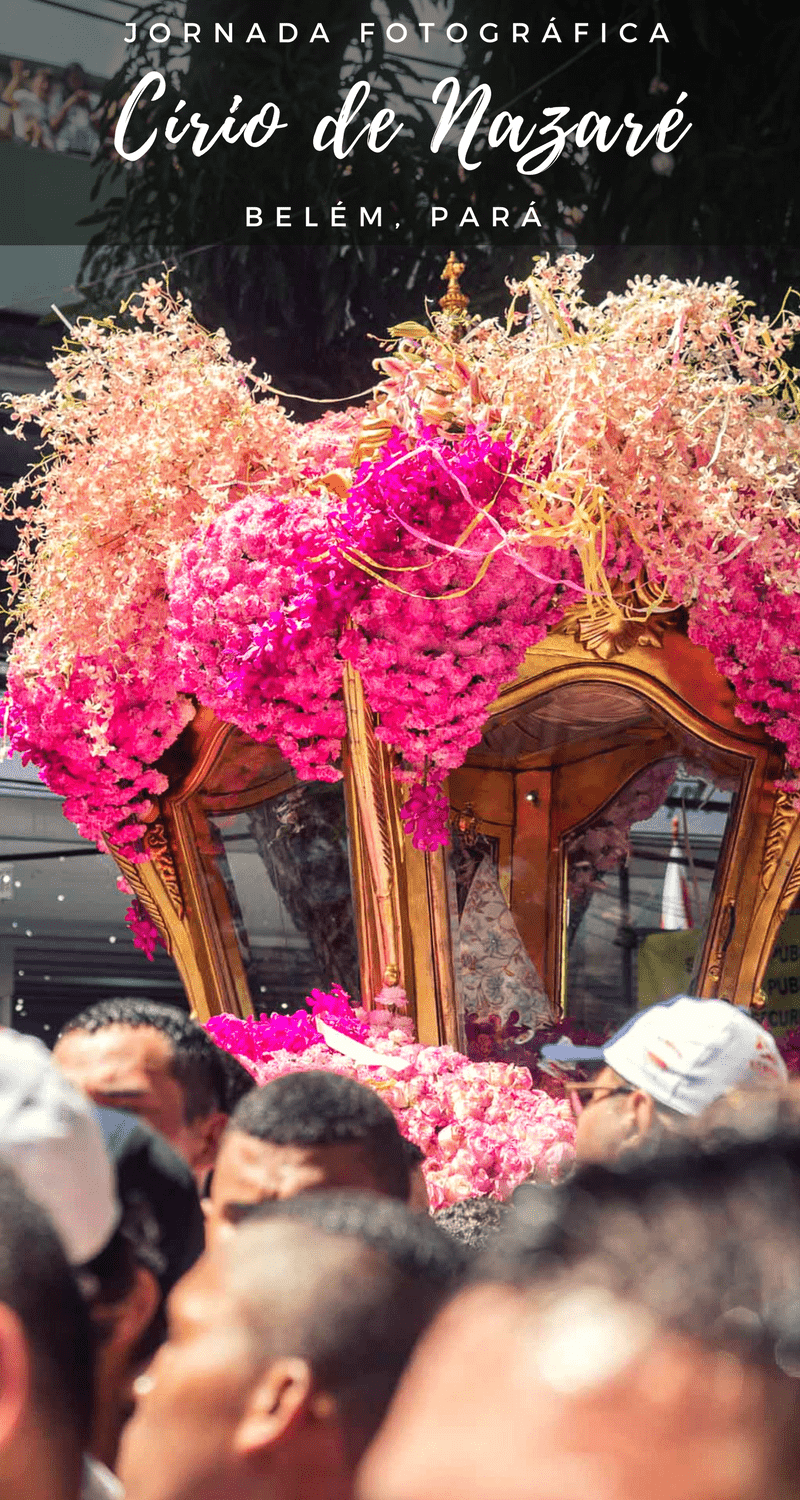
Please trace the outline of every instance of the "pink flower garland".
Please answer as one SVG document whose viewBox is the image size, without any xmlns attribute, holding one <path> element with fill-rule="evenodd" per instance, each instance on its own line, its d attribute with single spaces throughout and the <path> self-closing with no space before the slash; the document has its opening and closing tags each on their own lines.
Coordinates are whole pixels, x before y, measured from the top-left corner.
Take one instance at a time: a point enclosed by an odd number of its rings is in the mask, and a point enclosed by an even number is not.
<svg viewBox="0 0 800 1500">
<path fill-rule="evenodd" d="M 64 798 L 64 815 L 105 851 L 110 838 L 132 862 L 147 858 L 140 844 L 146 825 L 142 820 L 169 782 L 153 765 L 195 714 L 191 701 L 176 689 L 174 664 L 167 644 L 158 634 L 158 615 L 156 609 L 137 645 L 130 640 L 125 650 L 116 649 L 92 659 L 76 658 L 70 672 L 55 685 L 50 672 L 39 672 L 36 659 L 41 642 L 22 637 L 14 648 L 8 675 L 9 704 L 8 733 L 11 748 L 20 754 L 24 765 L 33 761 L 52 790 Z M 102 682 L 106 717 L 101 727 L 97 718 L 97 685 Z"/>
<path fill-rule="evenodd" d="M 550 548 L 514 550 L 509 539 L 522 505 L 516 462 L 510 444 L 475 430 L 455 437 L 421 428 L 415 441 L 396 433 L 354 485 L 349 506 L 370 516 L 369 534 L 358 533 L 360 550 L 380 579 L 352 609 L 352 630 L 342 638 L 340 650 L 359 669 L 368 703 L 379 718 L 376 733 L 401 756 L 399 775 L 415 784 L 401 817 L 416 846 L 429 849 L 447 841 L 447 805 L 440 789 L 446 773 L 461 764 L 466 750 L 480 739 L 488 707 L 505 682 L 512 680 L 527 649 L 541 639 L 565 609 L 564 582 L 574 583 L 579 571 L 575 554 Z M 343 524 L 340 545 L 351 545 Z"/>
<path fill-rule="evenodd" d="M 321 1039 L 308 1012 L 289 1018 L 274 1016 L 242 1021 L 230 1016 L 217 1016 L 206 1027 L 218 1045 L 237 1054 L 261 1085 L 286 1072 L 321 1068 L 347 1074 L 376 1089 L 394 1111 L 402 1132 L 426 1153 L 425 1176 L 433 1209 L 475 1194 L 490 1194 L 505 1200 L 531 1173 L 544 1180 L 561 1175 L 573 1160 L 574 1125 L 568 1103 L 532 1086 L 530 1071 L 507 1062 L 476 1063 L 447 1047 L 426 1047 L 410 1042 L 402 1026 L 386 1033 L 382 1025 L 370 1026 L 372 1012 L 360 1019 L 350 1010 L 343 992 L 337 986 L 329 996 L 313 991 L 313 1010 L 338 1031 L 358 1039 L 402 1068 L 361 1065 L 332 1050 Z"/>
<path fill-rule="evenodd" d="M 430 849 L 447 840 L 447 809 L 439 789 L 446 771 L 461 763 L 465 748 L 479 739 L 487 706 L 515 671 L 525 651 L 563 610 L 562 581 L 578 569 L 567 553 L 532 552 L 525 570 L 508 550 L 505 532 L 520 504 L 509 446 L 473 432 L 457 439 L 422 431 L 415 446 L 401 433 L 391 439 L 376 461 L 362 468 L 344 506 L 324 492 L 276 498 L 260 495 L 240 501 L 189 543 L 170 579 L 170 636 L 183 669 L 183 686 L 256 739 L 273 738 L 303 778 L 333 779 L 346 725 L 341 694 L 342 661 L 357 664 L 369 704 L 378 717 L 377 733 L 402 756 L 402 776 L 416 783 L 401 815 L 417 846 Z"/>
<path fill-rule="evenodd" d="M 347 993 L 335 983 L 329 993 L 314 989 L 306 1000 L 311 1009 L 303 1009 L 289 1015 L 277 1013 L 242 1019 L 226 1013 L 212 1017 L 206 1024 L 206 1029 L 220 1047 L 250 1061 L 258 1061 L 277 1052 L 302 1053 L 320 1044 L 320 1034 L 315 1024 L 317 1016 L 342 1033 L 359 1041 L 364 1041 L 370 1031 L 366 1020 L 359 1020 L 350 1006 Z"/>
<path fill-rule="evenodd" d="M 235 723 L 257 741 L 274 739 L 302 778 L 331 780 L 340 775 L 332 763 L 339 757 L 346 726 L 341 693 L 341 665 L 336 656 L 337 638 L 347 612 L 335 560 L 330 560 L 327 527 L 330 496 L 321 494 L 272 498 L 259 495 L 239 501 L 186 546 L 170 581 L 169 633 L 182 668 L 182 683 L 225 721 Z"/>
<path fill-rule="evenodd" d="M 166 574 L 169 552 L 192 536 L 200 515 L 226 505 L 231 486 L 265 453 L 283 470 L 316 462 L 311 448 L 303 458 L 293 440 L 293 425 L 274 399 L 254 400 L 267 387 L 232 357 L 224 332 L 209 334 L 194 321 L 189 303 L 150 280 L 130 303 L 133 327 L 82 319 L 52 365 L 55 382 L 50 392 L 13 398 L 14 429 L 21 436 L 28 421 L 38 423 L 47 456 L 5 496 L 4 513 L 19 524 L 20 542 L 9 571 L 10 590 L 17 598 L 17 632 L 9 667 L 8 731 L 11 747 L 36 765 L 82 833 L 104 847 L 107 838 L 133 860 L 142 859 L 143 818 L 168 782 L 155 765 L 196 711 L 179 680 L 178 664 L 166 633 Z"/>
</svg>

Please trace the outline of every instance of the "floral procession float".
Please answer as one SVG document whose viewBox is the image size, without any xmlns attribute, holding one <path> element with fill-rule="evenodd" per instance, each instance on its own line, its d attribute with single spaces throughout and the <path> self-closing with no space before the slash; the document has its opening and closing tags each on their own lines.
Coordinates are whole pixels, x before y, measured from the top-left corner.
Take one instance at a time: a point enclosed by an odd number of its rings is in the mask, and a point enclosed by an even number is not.
<svg viewBox="0 0 800 1500">
<path fill-rule="evenodd" d="M 391 329 L 370 400 L 305 423 L 291 419 L 267 380 L 233 358 L 224 331 L 206 332 L 167 283 L 149 281 L 113 320 L 80 320 L 54 362 L 51 392 L 11 398 L 16 431 L 38 425 L 43 459 L 5 498 L 21 538 L 10 572 L 16 608 L 5 711 L 9 744 L 37 767 L 81 832 L 114 855 L 131 898 L 130 926 L 146 952 L 161 941 L 174 957 L 194 1013 L 262 1079 L 296 1065 L 343 1068 L 379 1087 L 423 1151 L 435 1204 L 481 1190 L 505 1196 L 530 1172 L 556 1173 L 570 1154 L 568 1106 L 535 1067 L 542 1034 L 603 1035 L 638 1007 L 684 989 L 760 1009 L 778 1028 L 792 1024 L 762 990 L 778 936 L 791 937 L 800 878 L 800 433 L 790 353 L 800 319 L 786 308 L 774 322 L 755 316 L 730 280 L 717 285 L 644 277 L 593 306 L 581 292 L 581 256 L 537 260 L 527 280 L 511 284 L 505 321 L 471 319 L 452 254 L 444 297 L 425 321 Z M 280 949 L 263 938 L 277 912 L 286 939 Z"/>
</svg>

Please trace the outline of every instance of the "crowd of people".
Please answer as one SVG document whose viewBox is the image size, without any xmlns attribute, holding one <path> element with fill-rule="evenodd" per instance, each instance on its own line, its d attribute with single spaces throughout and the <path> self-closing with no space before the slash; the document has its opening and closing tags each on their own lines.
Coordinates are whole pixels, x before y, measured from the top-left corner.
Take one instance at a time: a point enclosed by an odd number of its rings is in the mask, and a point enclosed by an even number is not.
<svg viewBox="0 0 800 1500">
<path fill-rule="evenodd" d="M 92 157 L 98 149 L 101 137 L 100 95 L 93 87 L 82 65 L 77 62 L 70 64 L 60 76 L 51 68 L 40 66 L 31 71 L 21 59 L 11 59 L 9 66 L 9 76 L 0 94 L 0 134 L 39 149 Z"/>
<path fill-rule="evenodd" d="M 543 1065 L 559 1071 L 576 1117 L 576 1166 L 560 1184 L 526 1182 L 507 1204 L 486 1196 L 428 1213 L 422 1154 L 406 1140 L 378 1092 L 335 1072 L 294 1072 L 261 1086 L 194 1021 L 174 1008 L 129 998 L 100 1002 L 69 1021 L 51 1054 L 33 1038 L 0 1031 L 0 1500 L 422 1500 L 642 1500 L 790 1500 L 800 1482 L 800 1108 L 775 1042 L 750 1016 L 726 1003 L 681 997 L 637 1015 L 601 1048 L 546 1047 Z"/>
</svg>

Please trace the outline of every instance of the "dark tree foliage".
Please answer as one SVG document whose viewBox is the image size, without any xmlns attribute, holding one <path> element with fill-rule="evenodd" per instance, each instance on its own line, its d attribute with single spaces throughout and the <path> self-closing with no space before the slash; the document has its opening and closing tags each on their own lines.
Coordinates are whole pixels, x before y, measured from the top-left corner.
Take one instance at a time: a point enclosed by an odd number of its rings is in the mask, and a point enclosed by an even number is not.
<svg viewBox="0 0 800 1500">
<path fill-rule="evenodd" d="M 507 43 L 520 7 L 511 0 L 495 0 L 491 8 L 501 38 L 493 49 L 479 43 L 479 23 L 487 11 L 486 0 L 456 0 L 454 12 L 470 27 L 466 61 L 469 69 L 492 86 L 494 106 L 520 113 L 533 124 L 544 106 L 570 104 L 569 125 L 589 107 L 609 117 L 615 128 L 630 111 L 648 132 L 685 91 L 682 107 L 693 126 L 661 173 L 653 169 L 654 145 L 630 158 L 618 144 L 608 152 L 567 153 L 541 177 L 541 217 L 553 230 L 561 223 L 582 244 L 620 243 L 693 245 L 792 244 L 800 240 L 795 166 L 800 148 L 800 10 L 756 0 L 646 0 L 613 8 L 593 0 L 564 0 L 554 8 L 562 40 L 525 48 Z M 474 172 L 477 217 L 493 202 L 501 201 L 516 172 L 509 152 L 493 151 L 491 172 Z M 625 44 L 612 35 L 615 23 L 634 22 L 638 41 Z M 670 44 L 647 44 L 658 21 L 664 26 Z M 587 21 L 589 34 L 576 46 L 573 41 L 576 23 Z M 543 9 L 536 28 L 541 37 L 548 19 Z M 602 20 L 608 22 L 608 41 L 599 41 Z"/>
<path fill-rule="evenodd" d="M 119 191 L 99 213 L 100 239 L 173 246 L 236 241 L 285 243 L 271 213 L 263 230 L 245 230 L 240 207 L 256 198 L 269 209 L 278 204 L 344 205 L 349 223 L 332 235 L 330 222 L 295 231 L 304 243 L 450 242 L 454 218 L 471 205 L 480 224 L 461 227 L 461 244 L 485 243 L 493 204 L 506 203 L 520 213 L 534 200 L 545 240 L 568 233 L 587 243 L 788 243 L 797 238 L 795 165 L 800 149 L 800 11 L 759 0 L 731 0 L 724 8 L 707 0 L 631 0 L 614 19 L 602 0 L 562 0 L 554 16 L 559 39 L 543 40 L 547 17 L 528 8 L 530 39 L 513 43 L 511 30 L 521 11 L 514 0 L 453 0 L 451 17 L 468 31 L 458 72 L 463 94 L 479 81 L 491 87 L 491 102 L 471 156 L 480 163 L 473 171 L 458 162 L 455 138 L 432 156 L 433 117 L 421 103 L 435 84 L 436 48 L 419 64 L 385 41 L 380 23 L 364 46 L 357 42 L 360 24 L 370 12 L 365 0 L 341 0 L 323 14 L 330 43 L 309 41 L 322 12 L 317 0 L 296 0 L 291 12 L 299 40 L 280 47 L 260 0 L 232 0 L 223 17 L 234 29 L 234 44 L 211 40 L 221 10 L 216 0 L 188 0 L 185 19 L 200 25 L 202 41 L 187 50 L 179 38 L 155 50 L 145 37 L 150 22 L 165 15 L 165 5 L 153 0 L 137 12 L 140 40 L 108 89 L 115 103 L 155 64 L 171 80 L 169 89 L 132 131 L 138 141 L 154 126 L 161 131 L 180 96 L 216 129 L 235 95 L 242 95 L 240 119 L 270 100 L 279 104 L 286 128 L 259 150 L 224 142 L 198 158 L 189 151 L 192 134 L 171 149 L 160 140 L 133 169 L 107 164 Z M 541 131 L 544 108 L 567 104 L 572 127 L 589 108 L 609 117 L 611 135 L 630 112 L 648 134 L 681 94 L 690 130 L 670 161 L 653 164 L 654 145 L 626 156 L 627 128 L 608 152 L 569 143 L 559 160 L 538 175 L 519 175 L 516 153 L 506 141 L 489 150 L 485 126 L 503 109 Z M 375 155 L 362 141 L 344 162 L 311 147 L 314 124 L 325 114 L 337 114 L 345 90 L 358 79 L 369 80 L 372 94 L 359 123 L 390 101 L 404 128 L 387 150 Z M 360 227 L 354 206 L 379 203 L 385 210 L 381 228 Z M 388 11 L 416 30 L 412 0 L 391 0 Z M 430 228 L 432 195 L 451 215 L 440 229 Z M 253 23 L 263 23 L 267 44 L 245 41 Z M 439 64 L 441 74 L 452 71 L 457 55 L 451 46 Z M 497 27 L 497 42 L 488 44 L 479 37 L 487 22 Z M 649 41 L 660 24 L 670 42 Z M 625 23 L 634 28 L 627 43 L 617 33 Z"/>
<path fill-rule="evenodd" d="M 134 139 L 163 124 L 181 97 L 216 129 L 239 93 L 242 117 L 274 99 L 288 127 L 259 151 L 225 143 L 196 158 L 185 141 L 170 151 L 161 140 L 140 162 L 125 167 L 107 160 L 99 171 L 113 178 L 113 196 L 98 212 L 82 275 L 93 308 L 108 311 L 142 279 L 141 266 L 162 261 L 176 266 L 174 283 L 189 293 L 203 322 L 229 330 L 237 353 L 271 374 L 277 388 L 309 398 L 347 397 L 369 385 L 377 346 L 366 337 L 423 311 L 424 301 L 441 295 L 440 271 L 448 249 L 455 245 L 467 263 L 465 281 L 474 313 L 500 312 L 505 274 L 526 275 L 532 255 L 546 247 L 592 249 L 586 282 L 594 296 L 642 273 L 736 278 L 760 308 L 775 311 L 790 284 L 797 285 L 796 161 L 800 155 L 800 12 L 757 0 L 630 0 L 612 13 L 603 0 L 563 0 L 553 14 L 562 41 L 542 41 L 549 15 L 508 0 L 453 0 L 449 18 L 468 28 L 458 75 L 463 95 L 480 80 L 493 91 L 487 121 L 503 109 L 541 127 L 543 108 L 569 104 L 569 125 L 591 107 L 617 127 L 629 111 L 648 133 L 683 91 L 691 129 L 667 162 L 653 164 L 654 146 L 627 157 L 622 140 L 606 153 L 572 146 L 541 176 L 523 177 L 507 144 L 488 150 L 484 131 L 475 144 L 480 166 L 466 172 L 457 159 L 455 138 L 431 155 L 432 118 L 419 101 L 431 93 L 436 77 L 385 45 L 381 24 L 364 47 L 354 46 L 369 0 L 345 0 L 323 9 L 317 0 L 297 0 L 290 11 L 299 40 L 281 48 L 261 0 L 232 0 L 222 12 L 217 0 L 187 0 L 185 20 L 201 25 L 202 42 L 188 52 L 177 39 L 154 52 L 150 43 L 131 48 L 125 68 L 108 86 L 111 111 L 144 72 L 155 65 L 171 79 L 167 93 L 134 128 Z M 310 148 L 314 124 L 326 113 L 336 114 L 349 84 L 364 77 L 372 84 L 365 118 L 389 100 L 405 129 L 386 153 L 372 154 L 362 143 L 345 162 Z M 491 229 L 492 205 L 508 205 L 511 224 L 534 202 L 541 227 Z M 158 0 L 137 11 L 140 38 L 170 11 Z M 255 200 L 266 208 L 264 229 L 244 230 L 242 205 Z M 389 0 L 389 14 L 415 28 L 412 0 Z M 359 224 L 360 205 L 383 205 L 382 228 Z M 293 230 L 275 229 L 274 206 L 294 205 Z M 209 40 L 219 19 L 234 26 L 234 45 Z M 527 11 L 529 43 L 511 42 L 512 26 Z M 429 225 L 432 194 L 450 216 L 435 229 Z M 332 232 L 328 208 L 341 201 L 347 225 Z M 626 45 L 615 32 L 625 21 L 635 24 L 638 41 Z M 268 45 L 244 42 L 253 23 L 262 24 Z M 495 45 L 480 41 L 480 27 L 490 21 L 498 27 Z M 656 23 L 663 25 L 670 44 L 649 44 Z M 331 43 L 309 42 L 321 18 Z M 317 230 L 303 226 L 305 204 L 320 221 Z M 300 404 L 297 415 L 315 415 L 320 408 Z M 586 23 L 587 35 L 575 42 L 577 23 Z M 467 208 L 479 223 L 462 223 Z"/>
<path fill-rule="evenodd" d="M 108 158 L 99 170 L 117 186 L 113 198 L 97 212 L 96 246 L 127 242 L 182 246 L 212 242 L 283 243 L 288 236 L 274 227 L 275 205 L 343 206 L 348 218 L 360 204 L 381 203 L 386 224 L 415 225 L 425 187 L 422 170 L 429 160 L 430 120 L 413 100 L 418 81 L 412 65 L 384 44 L 380 25 L 363 47 L 359 42 L 360 23 L 370 14 L 363 0 L 337 0 L 335 7 L 320 7 L 318 0 L 298 0 L 289 8 L 299 39 L 284 46 L 276 43 L 277 17 L 267 16 L 261 0 L 233 0 L 222 12 L 217 0 L 187 0 L 184 20 L 200 26 L 200 42 L 187 49 L 180 36 L 157 48 L 148 39 L 149 26 L 172 13 L 160 0 L 150 0 L 135 13 L 139 40 L 129 48 L 125 64 L 106 89 L 111 120 L 121 101 L 145 73 L 157 68 L 170 82 L 163 98 L 140 110 L 129 137 L 138 147 L 154 128 L 159 131 L 158 142 L 133 168 Z M 359 79 L 369 79 L 372 95 L 359 124 L 372 117 L 390 98 L 405 126 L 396 147 L 378 155 L 365 147 L 345 161 L 311 147 L 315 124 L 326 114 L 338 115 L 344 92 Z M 236 94 L 242 98 L 236 122 L 242 124 L 270 101 L 280 106 L 282 128 L 258 150 L 242 142 L 221 142 L 198 158 L 192 154 L 193 131 L 171 149 L 165 142 L 164 127 L 180 99 L 186 100 L 183 121 L 194 111 L 215 130 L 221 125 Z M 243 205 L 255 200 L 271 209 L 272 227 L 245 231 Z M 319 227 L 307 226 L 301 208 L 302 242 L 324 244 L 331 240 L 330 215 L 319 214 Z M 390 14 L 413 20 L 410 0 L 390 0 Z M 233 44 L 213 41 L 215 22 L 233 27 Z M 245 40 L 256 23 L 270 40 L 266 45 Z M 322 20 L 330 42 L 310 40 L 316 24 Z M 455 165 L 445 162 L 445 177 L 455 177 Z M 380 243 L 382 230 L 364 236 Z M 352 239 L 361 239 L 356 222 Z"/>
</svg>

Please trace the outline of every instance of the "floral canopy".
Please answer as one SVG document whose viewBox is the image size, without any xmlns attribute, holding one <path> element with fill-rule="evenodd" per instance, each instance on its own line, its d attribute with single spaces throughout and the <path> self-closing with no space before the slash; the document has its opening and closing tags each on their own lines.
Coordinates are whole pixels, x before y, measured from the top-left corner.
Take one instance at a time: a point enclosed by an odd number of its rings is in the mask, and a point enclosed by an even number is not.
<svg viewBox="0 0 800 1500">
<path fill-rule="evenodd" d="M 784 746 L 789 785 L 800 787 L 800 444 L 796 384 L 787 359 L 800 319 L 786 310 L 772 323 L 753 315 L 730 280 L 716 285 L 644 278 L 593 306 L 581 294 L 581 257 L 537 261 L 527 281 L 512 285 L 506 322 L 472 320 L 458 307 L 392 330 L 371 402 L 304 424 L 290 418 L 268 383 L 232 357 L 226 335 L 200 328 L 187 301 L 152 280 L 111 321 L 81 320 L 54 361 L 51 392 L 10 399 L 16 431 L 36 422 L 43 442 L 41 461 L 5 498 L 22 538 L 9 575 L 16 602 L 6 715 L 10 745 L 36 764 L 83 834 L 138 859 L 150 805 L 168 785 L 159 760 L 202 703 L 258 740 L 274 739 L 301 778 L 336 780 L 345 722 L 341 674 L 352 664 L 407 792 L 401 817 L 418 848 L 434 848 L 448 839 L 443 780 L 480 736 L 489 706 L 531 647 L 578 603 L 621 645 L 649 634 L 661 616 L 683 608 L 690 637 L 706 646 L 735 689 L 741 719 L 760 723 Z"/>
</svg>

